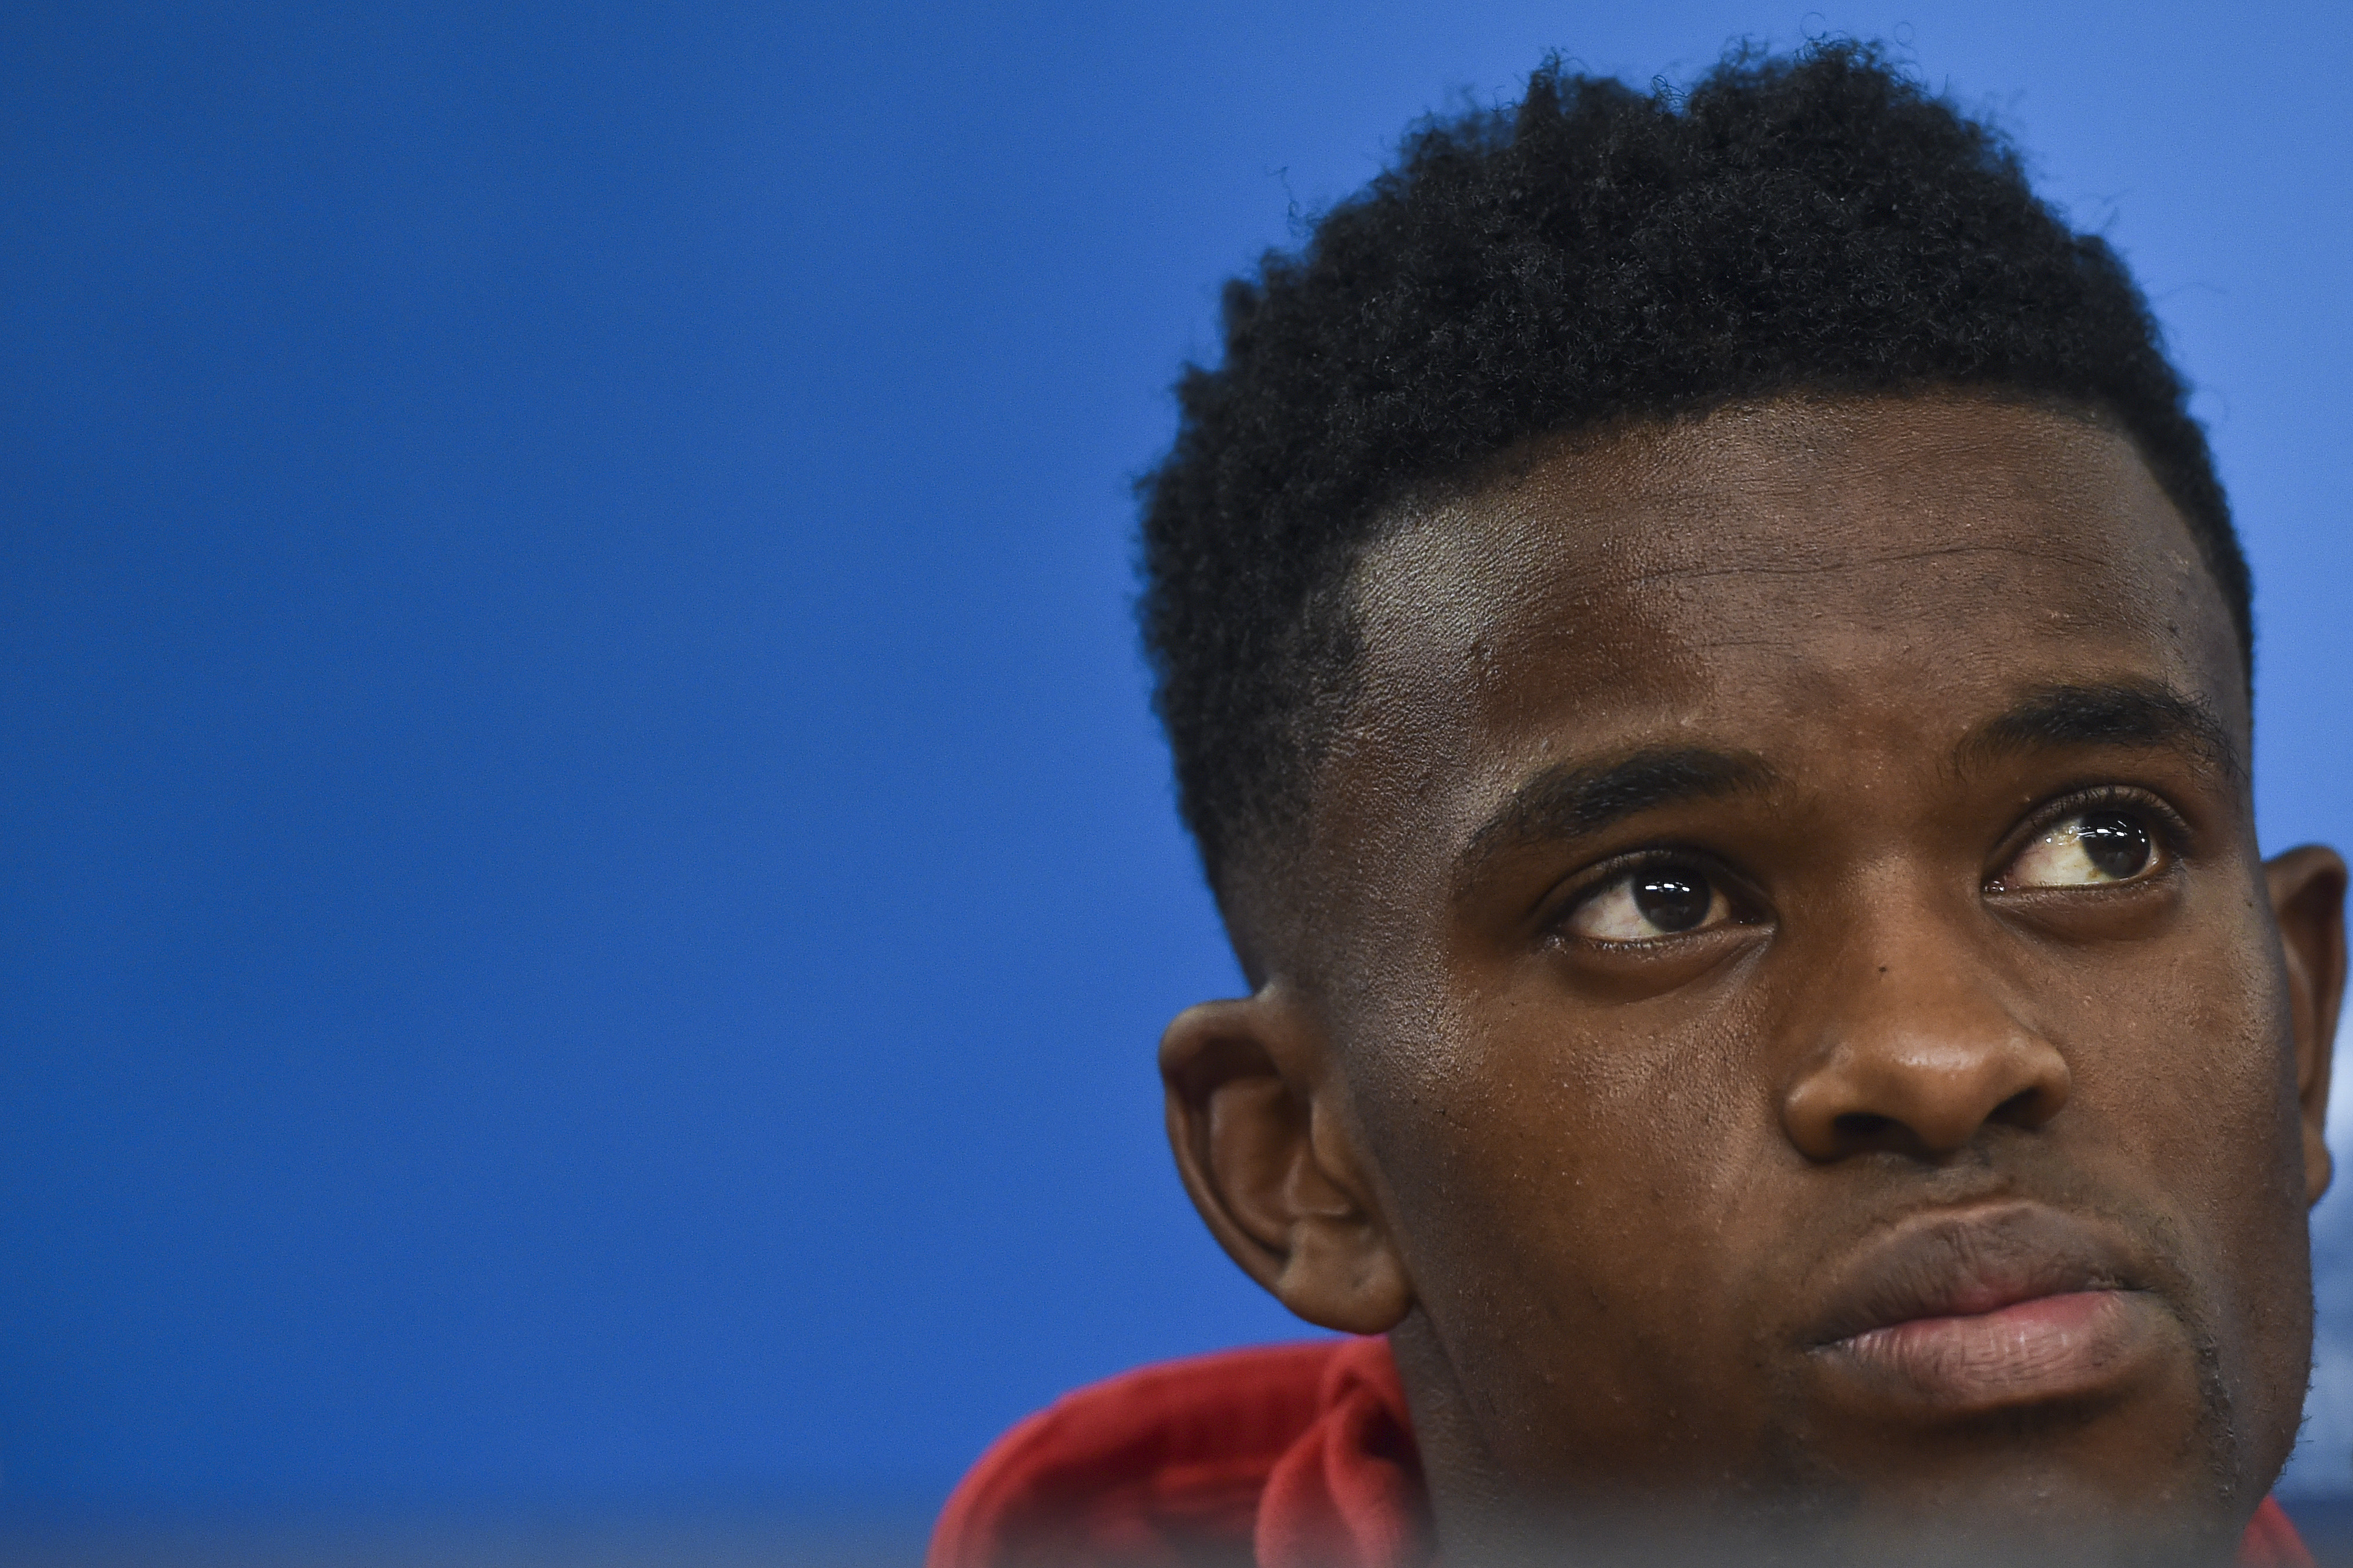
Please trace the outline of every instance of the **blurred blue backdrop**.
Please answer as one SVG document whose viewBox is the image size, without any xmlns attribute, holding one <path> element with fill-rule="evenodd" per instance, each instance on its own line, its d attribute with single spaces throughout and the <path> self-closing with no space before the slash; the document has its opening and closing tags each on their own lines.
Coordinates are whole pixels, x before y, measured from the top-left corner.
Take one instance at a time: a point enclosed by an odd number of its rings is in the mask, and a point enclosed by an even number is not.
<svg viewBox="0 0 2353 1568">
<path fill-rule="evenodd" d="M 2267 843 L 2353 838 L 2345 764 L 2353 207 L 2353 10 L 2062 4 L 1306 4 L 129 5 L 19 2 L 0 16 L 0 1518 L 504 1507 L 931 1506 L 993 1432 L 1066 1387 L 1142 1360 L 1296 1331 L 1209 1245 L 1167 1168 L 1151 1058 L 1165 1017 L 1237 980 L 1174 816 L 1129 624 L 1130 479 L 1166 443 L 1179 360 L 1212 353 L 1216 284 L 1373 173 L 1417 114 L 1512 92 L 1548 47 L 1632 79 L 1692 74 L 1736 37 L 1879 36 L 2024 142 L 2046 191 L 2126 252 L 2198 384 L 2259 574 L 2261 808 Z M 2324 1211 L 2324 1370 L 2295 1489 L 2353 1487 L 2353 1212 Z"/>
</svg>

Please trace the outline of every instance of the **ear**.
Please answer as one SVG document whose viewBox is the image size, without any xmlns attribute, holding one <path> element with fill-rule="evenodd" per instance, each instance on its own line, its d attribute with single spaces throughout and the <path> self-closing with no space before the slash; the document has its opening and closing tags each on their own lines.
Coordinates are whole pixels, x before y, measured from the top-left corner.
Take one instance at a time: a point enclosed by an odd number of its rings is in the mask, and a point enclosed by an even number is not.
<svg viewBox="0 0 2353 1568">
<path fill-rule="evenodd" d="M 1170 1140 L 1187 1191 L 1218 1241 L 1242 1268 L 1302 1319 L 1324 1327 L 1363 1334 L 1386 1332 L 1403 1318 L 1412 1300 L 1410 1284 L 1363 1177 L 1363 1165 L 1320 1031 L 1277 982 L 1248 999 L 1211 1002 L 1188 1008 L 1169 1026 L 1159 1049 Z"/>
<path fill-rule="evenodd" d="M 2327 847 L 2309 845 L 2284 852 L 2264 863 L 2268 889 L 2285 954 L 2302 1125 L 2307 1203 L 2316 1202 L 2329 1185 L 2333 1166 L 2325 1136 L 2333 1049 L 2347 965 L 2344 907 L 2348 873 L 2343 858 Z"/>
</svg>

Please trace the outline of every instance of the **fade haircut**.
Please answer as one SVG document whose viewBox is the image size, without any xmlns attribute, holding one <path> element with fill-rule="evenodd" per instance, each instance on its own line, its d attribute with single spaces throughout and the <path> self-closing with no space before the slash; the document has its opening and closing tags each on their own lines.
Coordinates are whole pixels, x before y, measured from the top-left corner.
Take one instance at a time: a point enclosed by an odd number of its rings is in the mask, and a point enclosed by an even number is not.
<svg viewBox="0 0 2353 1568">
<path fill-rule="evenodd" d="M 2252 664 L 2251 584 L 2206 440 L 2143 295 L 2103 238 L 2075 232 L 2033 193 L 2012 146 L 1863 46 L 1841 41 L 1786 57 L 1733 54 L 1684 93 L 1568 73 L 1556 57 L 1535 72 L 1518 105 L 1427 121 L 1408 136 L 1396 165 L 1320 218 L 1297 253 L 1271 252 L 1222 293 L 1224 363 L 1183 371 L 1174 448 L 1144 479 L 1139 620 L 1174 760 L 1181 810 L 1222 900 L 1237 861 L 1269 850 L 1303 819 L 1317 757 L 1347 698 L 1353 644 L 1345 583 L 1388 515 L 1409 497 L 1454 482 L 1527 438 L 1636 418 L 1672 419 L 1779 394 L 1897 395 L 1964 388 L 2058 405 L 2119 426 L 2186 521 L 2230 610 L 2242 658 Z"/>
</svg>

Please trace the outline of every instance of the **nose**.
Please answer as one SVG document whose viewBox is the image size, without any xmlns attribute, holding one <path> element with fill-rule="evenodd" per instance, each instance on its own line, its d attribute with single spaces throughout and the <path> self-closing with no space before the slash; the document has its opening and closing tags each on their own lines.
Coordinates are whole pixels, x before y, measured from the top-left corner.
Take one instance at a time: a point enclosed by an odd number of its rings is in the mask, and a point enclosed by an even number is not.
<svg viewBox="0 0 2353 1568">
<path fill-rule="evenodd" d="M 2035 1130 L 2055 1118 L 2069 1099 L 2072 1074 L 2062 1053 L 2004 1006 L 1994 984 L 1945 942 L 1937 953 L 1866 955 L 1824 994 L 1830 1011 L 1814 1021 L 1814 1047 L 1783 1094 L 1782 1119 L 1790 1142 L 1811 1161 L 1827 1162 L 1873 1151 L 1890 1151 L 1926 1160 L 1942 1159 L 1968 1147 L 1990 1125 Z"/>
</svg>

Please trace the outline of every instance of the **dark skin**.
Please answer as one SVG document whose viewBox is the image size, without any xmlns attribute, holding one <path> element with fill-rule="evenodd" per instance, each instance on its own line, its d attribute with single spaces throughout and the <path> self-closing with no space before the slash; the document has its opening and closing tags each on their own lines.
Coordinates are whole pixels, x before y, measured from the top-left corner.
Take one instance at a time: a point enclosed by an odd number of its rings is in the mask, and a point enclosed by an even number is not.
<svg viewBox="0 0 2353 1568">
<path fill-rule="evenodd" d="M 2087 416 L 1978 396 L 1782 401 L 1521 451 L 1462 495 L 1402 517 L 1356 573 L 1359 688 L 1282 875 L 1240 867 L 1228 902 L 1254 993 L 1187 1010 L 1163 1042 L 1171 1135 L 1187 1187 L 1227 1251 L 1303 1319 L 1392 1340 L 1413 1411 L 1443 1557 L 1465 1564 L 1580 1542 L 1599 1554 L 1666 1527 L 1818 1561 L 2007 1552 L 2061 1542 L 2070 1561 L 2227 1560 L 2294 1443 L 2311 1350 L 2307 1210 L 2331 1174 L 2322 1128 L 2344 960 L 2342 861 L 2318 847 L 2259 858 L 2249 797 L 2246 679 L 2221 599 L 2186 528 L 2126 439 Z"/>
</svg>

